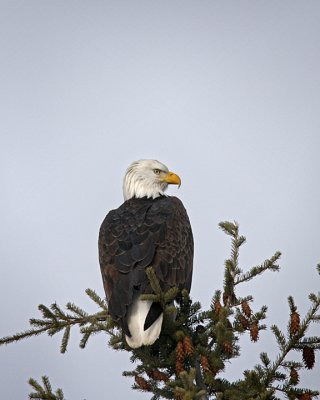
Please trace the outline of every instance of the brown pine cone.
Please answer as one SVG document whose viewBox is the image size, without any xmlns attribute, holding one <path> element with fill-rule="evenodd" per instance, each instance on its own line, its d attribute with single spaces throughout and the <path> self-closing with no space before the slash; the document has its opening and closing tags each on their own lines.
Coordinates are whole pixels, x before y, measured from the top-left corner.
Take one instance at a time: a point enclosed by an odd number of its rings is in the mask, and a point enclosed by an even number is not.
<svg viewBox="0 0 320 400">
<path fill-rule="evenodd" d="M 176 346 L 176 361 L 183 363 L 185 356 L 184 349 L 182 341 L 179 341 Z"/>
<path fill-rule="evenodd" d="M 151 378 L 158 381 L 162 381 L 165 382 L 169 380 L 169 376 L 164 373 L 159 371 L 160 370 L 155 369 L 150 371 L 149 370 L 148 374 L 150 377 Z"/>
<path fill-rule="evenodd" d="M 254 321 L 250 327 L 250 333 L 251 341 L 256 342 L 258 342 L 257 341 L 259 337 L 259 330 L 258 323 L 256 320 L 255 323 Z"/>
<path fill-rule="evenodd" d="M 292 367 L 290 373 L 290 380 L 293 385 L 297 385 L 299 382 L 299 375 L 297 371 L 294 367 Z"/>
<path fill-rule="evenodd" d="M 183 340 L 183 346 L 184 354 L 187 356 L 191 356 L 193 354 L 194 348 L 190 337 L 189 336 L 185 336 Z"/>
<path fill-rule="evenodd" d="M 304 347 L 303 350 L 303 360 L 306 367 L 306 368 L 311 369 L 313 368 L 315 361 L 315 353 L 313 348 L 309 347 Z"/>
<path fill-rule="evenodd" d="M 176 391 L 175 394 L 175 400 L 183 400 L 183 395 L 180 393 Z"/>
<path fill-rule="evenodd" d="M 239 321 L 243 329 L 246 329 L 244 330 L 248 329 L 249 325 L 249 321 L 244 315 L 240 315 L 239 317 Z"/>
<path fill-rule="evenodd" d="M 184 367 L 182 362 L 180 361 L 176 361 L 176 374 L 179 376 L 180 373 L 184 371 Z"/>
<path fill-rule="evenodd" d="M 217 315 L 219 315 L 221 310 L 222 306 L 219 300 L 216 300 L 214 303 L 214 310 Z"/>
<path fill-rule="evenodd" d="M 246 317 L 250 318 L 250 317 L 252 313 L 249 303 L 246 301 L 242 301 L 241 306 L 243 312 Z"/>
<path fill-rule="evenodd" d="M 232 343 L 228 341 L 224 341 L 223 345 L 224 349 L 225 352 L 229 354 L 232 354 Z"/>
<path fill-rule="evenodd" d="M 302 400 L 312 400 L 312 396 L 308 393 L 305 393 L 301 395 L 299 399 Z"/>
<path fill-rule="evenodd" d="M 149 383 L 143 378 L 138 375 L 135 376 L 135 381 L 138 386 L 143 390 L 146 391 L 150 391 L 151 387 Z"/>
<path fill-rule="evenodd" d="M 204 372 L 209 372 L 210 370 L 209 362 L 207 357 L 205 355 L 201 355 L 201 361 L 200 361 L 202 368 Z"/>
<path fill-rule="evenodd" d="M 300 316 L 297 312 L 293 312 L 291 315 L 290 320 L 290 331 L 291 335 L 295 335 L 298 331 L 300 327 Z"/>
</svg>

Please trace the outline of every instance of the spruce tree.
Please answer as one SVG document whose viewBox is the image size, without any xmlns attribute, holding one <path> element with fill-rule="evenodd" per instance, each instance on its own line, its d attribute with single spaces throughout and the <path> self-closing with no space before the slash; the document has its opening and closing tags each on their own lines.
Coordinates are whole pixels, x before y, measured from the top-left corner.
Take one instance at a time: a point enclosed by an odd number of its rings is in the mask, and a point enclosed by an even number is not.
<svg viewBox="0 0 320 400">
<path fill-rule="evenodd" d="M 224 281 L 220 290 L 216 290 L 208 310 L 202 310 L 200 303 L 192 300 L 186 290 L 180 291 L 175 287 L 163 293 L 151 265 L 146 271 L 154 294 L 143 295 L 142 299 L 160 302 L 164 310 L 164 321 L 160 337 L 153 345 L 135 349 L 129 348 L 120 326 L 110 318 L 106 301 L 90 288 L 85 292 L 98 308 L 96 313 L 90 314 L 71 302 L 63 309 L 55 303 L 50 306 L 38 305 L 42 317 L 29 319 L 31 329 L 0 339 L 0 344 L 7 344 L 44 333 L 50 336 L 63 332 L 60 349 L 61 353 L 65 353 L 69 342 L 71 327 L 78 326 L 82 335 L 79 347 L 84 348 L 93 334 L 106 333 L 109 339 L 109 346 L 116 351 L 128 351 L 135 366 L 134 370 L 122 372 L 124 376 L 130 377 L 133 381 L 133 389 L 150 393 L 150 399 L 203 400 L 274 400 L 284 396 L 289 399 L 309 400 L 319 396 L 319 391 L 300 386 L 299 371 L 312 369 L 315 364 L 315 353 L 320 347 L 320 337 L 307 335 L 309 329 L 312 324 L 320 321 L 320 294 L 309 294 L 310 307 L 305 316 L 301 317 L 292 296 L 288 297 L 289 312 L 286 330 L 282 330 L 277 326 L 272 324 L 269 330 L 275 337 L 279 353 L 273 361 L 266 352 L 260 353 L 260 363 L 245 370 L 242 379 L 231 381 L 221 377 L 228 363 L 240 355 L 239 339 L 243 335 L 248 335 L 253 343 L 258 341 L 262 331 L 267 330 L 266 321 L 267 306 L 255 310 L 252 296 L 239 297 L 237 293 L 238 285 L 242 285 L 267 271 L 275 272 L 279 270 L 278 262 L 282 253 L 278 252 L 261 264 L 244 271 L 239 266 L 239 249 L 246 242 L 246 238 L 239 234 L 238 223 L 222 222 L 218 225 L 231 239 L 231 254 L 224 264 Z M 33 391 L 29 395 L 30 399 L 66 400 L 61 389 L 53 390 L 48 377 L 43 376 L 41 383 L 31 378 L 29 382 Z M 292 361 L 292 355 L 296 352 L 300 353 L 300 362 Z M 316 268 L 320 275 L 320 264 Z"/>
</svg>

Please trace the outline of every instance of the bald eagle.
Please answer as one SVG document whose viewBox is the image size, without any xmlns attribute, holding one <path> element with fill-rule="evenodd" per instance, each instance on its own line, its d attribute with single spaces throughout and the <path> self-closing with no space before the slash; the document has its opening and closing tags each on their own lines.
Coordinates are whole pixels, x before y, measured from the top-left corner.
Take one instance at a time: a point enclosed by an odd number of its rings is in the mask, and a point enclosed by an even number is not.
<svg viewBox="0 0 320 400">
<path fill-rule="evenodd" d="M 165 191 L 169 184 L 181 185 L 181 181 L 178 175 L 169 171 L 165 165 L 155 160 L 139 160 L 131 164 L 124 175 L 123 187 L 124 203 L 118 208 L 109 212 L 102 223 L 99 234 L 99 261 L 110 315 L 115 320 L 119 321 L 124 331 L 128 345 L 132 348 L 136 348 L 146 345 L 152 345 L 159 337 L 161 330 L 163 318 L 163 310 L 160 304 L 152 301 L 143 301 L 139 299 L 140 295 L 152 292 L 145 270 L 148 266 L 152 266 L 164 292 L 173 286 L 190 291 L 192 277 L 193 259 L 193 236 L 188 216 L 182 202 L 176 197 L 166 196 Z"/>
</svg>

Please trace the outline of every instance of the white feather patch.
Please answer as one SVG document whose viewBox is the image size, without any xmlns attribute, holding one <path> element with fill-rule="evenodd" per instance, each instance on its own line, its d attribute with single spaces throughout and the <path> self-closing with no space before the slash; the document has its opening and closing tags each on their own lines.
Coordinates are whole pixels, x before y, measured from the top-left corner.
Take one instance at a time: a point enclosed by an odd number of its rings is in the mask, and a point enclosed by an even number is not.
<svg viewBox="0 0 320 400">
<path fill-rule="evenodd" d="M 128 311 L 127 318 L 128 327 L 131 334 L 131 337 L 126 336 L 126 340 L 128 344 L 131 348 L 136 348 L 140 347 L 144 345 L 151 345 L 159 338 L 161 330 L 163 319 L 163 312 L 156 320 L 148 329 L 144 331 L 144 324 L 149 311 L 153 301 L 144 301 L 136 299 L 130 307 Z"/>
</svg>

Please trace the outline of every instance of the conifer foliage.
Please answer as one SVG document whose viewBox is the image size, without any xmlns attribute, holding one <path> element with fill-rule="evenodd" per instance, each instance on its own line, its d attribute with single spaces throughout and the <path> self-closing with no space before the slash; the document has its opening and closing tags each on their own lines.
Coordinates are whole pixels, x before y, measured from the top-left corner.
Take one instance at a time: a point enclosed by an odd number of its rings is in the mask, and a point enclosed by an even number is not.
<svg viewBox="0 0 320 400">
<path fill-rule="evenodd" d="M 82 335 L 79 347 L 84 348 L 92 335 L 99 333 L 107 333 L 109 340 L 109 346 L 115 350 L 127 350 L 135 367 L 132 371 L 124 371 L 123 375 L 133 378 L 133 389 L 150 393 L 151 400 L 164 399 L 189 400 L 247 400 L 252 399 L 275 400 L 284 395 L 289 399 L 313 399 L 320 395 L 318 391 L 299 387 L 300 379 L 299 371 L 312 369 L 316 363 L 315 354 L 320 348 L 320 337 L 306 336 L 311 324 L 320 321 L 320 295 L 309 294 L 310 307 L 304 318 L 300 316 L 292 296 L 288 297 L 289 309 L 287 332 L 282 332 L 277 325 L 272 325 L 270 329 L 275 337 L 279 349 L 277 356 L 273 362 L 265 351 L 260 354 L 260 363 L 245 370 L 242 379 L 232 382 L 222 377 L 222 373 L 227 369 L 227 364 L 240 354 L 239 338 L 243 335 L 249 335 L 253 345 L 258 341 L 262 331 L 267 329 L 265 323 L 267 307 L 263 306 L 257 311 L 253 308 L 253 296 L 239 297 L 237 293 L 238 285 L 249 281 L 267 271 L 279 271 L 278 261 L 281 255 L 278 251 L 269 259 L 245 272 L 239 266 L 239 249 L 246 241 L 245 237 L 239 234 L 238 223 L 222 222 L 218 225 L 231 239 L 231 256 L 225 261 L 223 288 L 215 292 L 209 310 L 202 310 L 199 302 L 193 302 L 186 290 L 180 291 L 176 288 L 163 292 L 151 266 L 147 270 L 147 274 L 154 293 L 143 295 L 142 299 L 160 302 L 164 310 L 164 320 L 161 336 L 153 345 L 135 349 L 129 348 L 119 325 L 110 318 L 106 302 L 90 289 L 85 292 L 100 308 L 95 314 L 89 314 L 73 303 L 68 303 L 64 310 L 55 303 L 48 307 L 40 304 L 41 318 L 30 319 L 30 330 L 0 339 L 0 344 L 6 344 L 43 333 L 53 336 L 63 331 L 60 350 L 63 354 L 68 349 L 71 327 L 78 326 Z M 58 388 L 54 393 L 48 378 L 44 376 L 41 384 L 33 379 L 28 380 L 34 391 L 30 393 L 29 399 L 65 400 L 62 390 Z M 295 351 L 301 353 L 301 363 L 290 359 Z M 320 264 L 317 268 L 320 275 Z"/>
<path fill-rule="evenodd" d="M 65 400 L 64 394 L 63 393 L 61 389 L 58 389 L 54 392 L 52 391 L 52 387 L 48 377 L 43 375 L 42 380 L 42 385 L 40 384 L 35 380 L 31 378 L 29 379 L 29 383 L 31 387 L 36 391 L 29 394 L 29 398 L 32 399 L 41 400 L 45 399 L 50 400 Z"/>
</svg>

